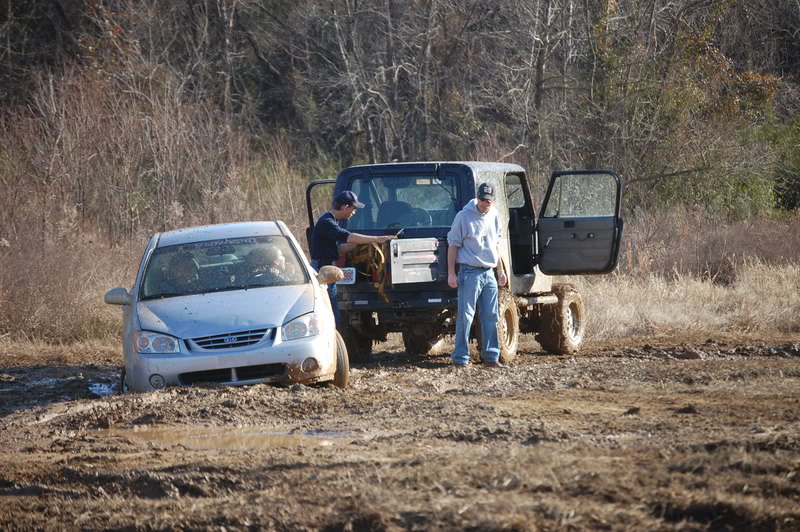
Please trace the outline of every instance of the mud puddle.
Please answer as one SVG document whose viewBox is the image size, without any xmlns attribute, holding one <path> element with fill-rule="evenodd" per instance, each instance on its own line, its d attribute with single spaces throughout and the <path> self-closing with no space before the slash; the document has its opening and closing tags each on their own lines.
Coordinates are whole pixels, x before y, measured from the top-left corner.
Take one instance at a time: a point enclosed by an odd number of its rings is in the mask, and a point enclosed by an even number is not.
<svg viewBox="0 0 800 532">
<path fill-rule="evenodd" d="M 365 440 L 370 438 L 363 434 L 356 435 L 351 433 L 322 431 L 292 432 L 277 432 L 253 427 L 237 429 L 214 429 L 182 426 L 184 427 L 136 427 L 132 429 L 101 429 L 96 432 L 103 437 L 121 437 L 149 442 L 164 446 L 181 446 L 192 449 L 211 450 L 264 450 L 278 448 L 309 447 L 330 447 L 350 444 L 357 440 Z"/>
</svg>

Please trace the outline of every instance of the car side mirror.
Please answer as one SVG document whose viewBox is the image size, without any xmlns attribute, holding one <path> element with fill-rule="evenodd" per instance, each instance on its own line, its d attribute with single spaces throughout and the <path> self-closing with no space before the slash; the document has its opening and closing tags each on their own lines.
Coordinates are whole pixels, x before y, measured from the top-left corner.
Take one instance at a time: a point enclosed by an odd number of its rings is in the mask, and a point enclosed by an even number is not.
<svg viewBox="0 0 800 532">
<path fill-rule="evenodd" d="M 321 267 L 317 276 L 317 279 L 320 284 L 329 284 L 337 282 L 344 278 L 344 274 L 341 269 L 335 266 L 330 265 L 326 265 Z"/>
<path fill-rule="evenodd" d="M 128 305 L 131 303 L 131 299 L 130 295 L 127 290 L 123 287 L 117 287 L 111 289 L 105 294 L 104 299 L 105 303 L 115 305 Z"/>
</svg>

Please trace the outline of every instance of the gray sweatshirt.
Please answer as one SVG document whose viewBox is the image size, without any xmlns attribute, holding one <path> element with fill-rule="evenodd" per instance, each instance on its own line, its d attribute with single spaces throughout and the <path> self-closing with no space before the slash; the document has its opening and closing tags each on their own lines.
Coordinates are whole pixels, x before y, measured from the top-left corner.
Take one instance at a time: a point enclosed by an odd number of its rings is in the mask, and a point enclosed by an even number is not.
<svg viewBox="0 0 800 532">
<path fill-rule="evenodd" d="M 497 249 L 502 233 L 502 229 L 499 216 L 496 207 L 492 207 L 485 215 L 477 209 L 477 200 L 473 198 L 461 211 L 457 213 L 447 237 L 449 246 L 458 248 L 456 263 L 479 267 L 493 268 L 497 265 L 499 257 Z"/>
</svg>

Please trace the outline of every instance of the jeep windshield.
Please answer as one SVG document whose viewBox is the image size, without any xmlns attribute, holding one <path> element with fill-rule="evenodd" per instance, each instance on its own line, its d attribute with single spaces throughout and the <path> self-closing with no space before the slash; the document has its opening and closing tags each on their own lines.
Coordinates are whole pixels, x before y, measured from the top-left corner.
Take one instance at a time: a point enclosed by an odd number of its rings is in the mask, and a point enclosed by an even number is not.
<svg viewBox="0 0 800 532">
<path fill-rule="evenodd" d="M 242 238 L 196 242 L 180 245 L 155 248 L 143 277 L 141 300 L 282 285 L 301 284 L 311 282 L 294 248 L 285 236 L 256 236 Z"/>
<path fill-rule="evenodd" d="M 457 182 L 452 176 L 437 177 L 430 175 L 406 175 L 396 176 L 367 176 L 356 178 L 351 187 L 365 207 L 358 210 L 348 222 L 348 231 L 371 230 L 397 230 L 416 227 L 449 228 L 460 207 L 457 200 Z"/>
</svg>

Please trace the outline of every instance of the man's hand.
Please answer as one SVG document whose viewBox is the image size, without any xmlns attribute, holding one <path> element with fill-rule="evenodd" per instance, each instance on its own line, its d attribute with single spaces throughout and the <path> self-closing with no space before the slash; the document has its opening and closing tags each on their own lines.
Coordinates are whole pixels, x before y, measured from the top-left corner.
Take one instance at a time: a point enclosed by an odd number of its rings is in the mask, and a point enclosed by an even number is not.
<svg viewBox="0 0 800 532">
<path fill-rule="evenodd" d="M 497 278 L 497 282 L 499 287 L 502 287 L 506 285 L 508 281 L 508 279 L 504 271 L 498 273 Z"/>
<path fill-rule="evenodd" d="M 455 273 L 449 273 L 448 276 L 448 285 L 452 288 L 456 288 L 458 287 L 458 283 L 457 276 Z"/>
</svg>

